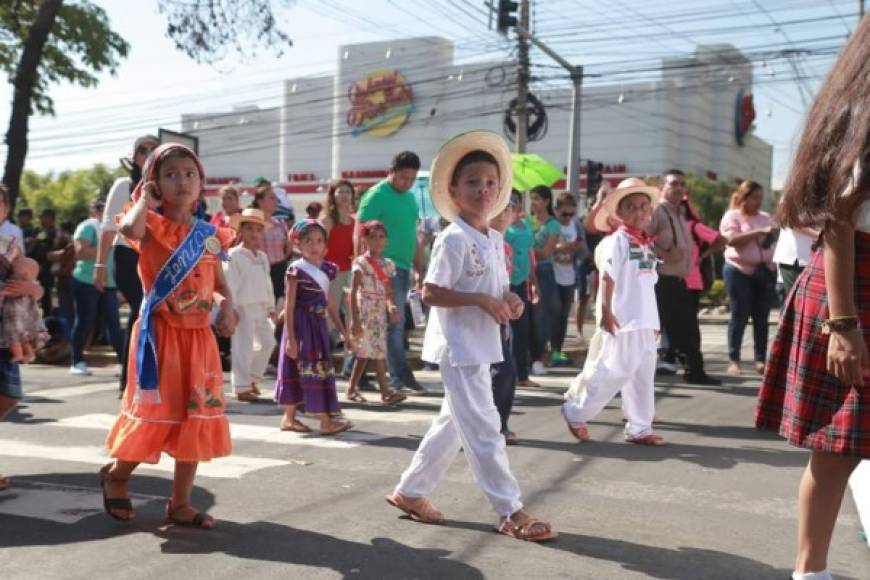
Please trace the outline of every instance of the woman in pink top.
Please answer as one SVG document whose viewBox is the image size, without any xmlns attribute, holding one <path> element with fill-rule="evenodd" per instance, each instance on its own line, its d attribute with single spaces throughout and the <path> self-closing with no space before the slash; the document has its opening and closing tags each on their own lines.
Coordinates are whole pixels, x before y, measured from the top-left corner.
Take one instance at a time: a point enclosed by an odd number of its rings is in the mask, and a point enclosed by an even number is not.
<svg viewBox="0 0 870 580">
<path fill-rule="evenodd" d="M 767 353 L 768 323 L 772 292 L 776 282 L 776 271 L 772 260 L 777 230 L 770 215 L 762 211 L 763 187 L 756 182 L 747 180 L 743 182 L 732 196 L 730 209 L 721 219 L 720 232 L 728 242 L 724 257 L 723 276 L 730 300 L 731 316 L 728 329 L 729 365 L 727 373 L 735 377 L 740 374 L 740 353 L 744 330 L 751 316 L 753 323 L 755 369 L 759 374 L 763 373 Z"/>
</svg>

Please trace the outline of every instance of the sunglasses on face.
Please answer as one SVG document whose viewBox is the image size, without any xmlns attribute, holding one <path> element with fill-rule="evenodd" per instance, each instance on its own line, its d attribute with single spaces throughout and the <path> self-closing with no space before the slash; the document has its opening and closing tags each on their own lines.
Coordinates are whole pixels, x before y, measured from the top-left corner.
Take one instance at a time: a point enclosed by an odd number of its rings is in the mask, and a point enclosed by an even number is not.
<svg viewBox="0 0 870 580">
<path fill-rule="evenodd" d="M 560 215 L 563 218 L 570 218 L 575 216 L 576 214 L 576 212 L 561 212 Z"/>
</svg>

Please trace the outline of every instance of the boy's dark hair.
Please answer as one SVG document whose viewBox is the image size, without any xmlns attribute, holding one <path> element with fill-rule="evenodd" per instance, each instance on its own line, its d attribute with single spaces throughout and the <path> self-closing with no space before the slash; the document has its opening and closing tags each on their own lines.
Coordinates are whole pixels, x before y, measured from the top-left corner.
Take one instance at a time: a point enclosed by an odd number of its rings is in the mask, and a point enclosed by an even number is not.
<svg viewBox="0 0 870 580">
<path fill-rule="evenodd" d="M 483 150 L 473 150 L 462 157 L 457 163 L 452 173 L 450 182 L 451 186 L 456 186 L 462 171 L 469 165 L 482 162 L 493 164 L 500 173 L 500 169 L 496 158 L 488 152 Z"/>
<path fill-rule="evenodd" d="M 421 167 L 421 161 L 417 154 L 411 151 L 403 151 L 394 156 L 391 162 L 389 169 L 392 172 L 398 171 L 404 169 L 411 169 L 418 171 Z"/>
<path fill-rule="evenodd" d="M 54 209 L 50 208 L 46 208 L 41 211 L 40 215 L 43 217 L 51 218 L 55 218 L 56 217 L 56 213 Z"/>
<path fill-rule="evenodd" d="M 73 234 L 75 227 L 74 222 L 69 220 L 65 220 L 60 223 L 59 227 L 64 233 Z"/>
<path fill-rule="evenodd" d="M 20 208 L 17 213 L 18 216 L 25 216 L 33 217 L 33 210 L 30 208 Z"/>
<path fill-rule="evenodd" d="M 577 207 L 578 203 L 576 198 L 569 192 L 564 192 L 558 196 L 556 203 L 556 208 L 568 205 L 573 207 Z"/>
<path fill-rule="evenodd" d="M 662 176 L 673 175 L 678 175 L 684 177 L 685 177 L 685 173 L 681 170 L 677 168 L 672 168 L 665 170 L 662 174 Z"/>
</svg>

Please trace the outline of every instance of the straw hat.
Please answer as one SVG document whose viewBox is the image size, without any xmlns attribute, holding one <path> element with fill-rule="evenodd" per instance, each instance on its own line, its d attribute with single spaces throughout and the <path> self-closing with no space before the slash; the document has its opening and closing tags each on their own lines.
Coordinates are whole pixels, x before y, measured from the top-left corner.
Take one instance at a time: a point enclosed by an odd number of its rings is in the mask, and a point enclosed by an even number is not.
<svg viewBox="0 0 870 580">
<path fill-rule="evenodd" d="M 247 223 L 252 223 L 260 225 L 265 229 L 271 228 L 273 224 L 265 219 L 265 216 L 262 210 L 254 208 L 248 208 L 239 213 L 233 214 L 230 218 L 230 227 L 235 230 L 239 230 L 242 224 Z"/>
<path fill-rule="evenodd" d="M 492 155 L 498 163 L 500 179 L 499 189 L 496 200 L 487 218 L 489 219 L 501 213 L 508 204 L 512 186 L 512 160 L 507 144 L 500 135 L 487 131 L 472 131 L 455 136 L 441 147 L 432 163 L 430 173 L 430 192 L 433 205 L 440 215 L 451 222 L 459 212 L 450 195 L 449 188 L 454 171 L 458 163 L 466 154 L 478 150 L 484 151 Z"/>
<path fill-rule="evenodd" d="M 659 201 L 660 192 L 658 188 L 652 186 L 648 186 L 644 181 L 638 178 L 631 177 L 621 181 L 616 189 L 608 193 L 604 201 L 602 206 L 595 215 L 593 221 L 593 227 L 597 230 L 603 232 L 607 232 L 612 229 L 608 222 L 608 217 L 613 217 L 618 219 L 617 213 L 617 209 L 621 201 L 628 196 L 639 193 L 645 194 L 649 197 L 651 205 L 653 209 L 658 205 Z"/>
</svg>

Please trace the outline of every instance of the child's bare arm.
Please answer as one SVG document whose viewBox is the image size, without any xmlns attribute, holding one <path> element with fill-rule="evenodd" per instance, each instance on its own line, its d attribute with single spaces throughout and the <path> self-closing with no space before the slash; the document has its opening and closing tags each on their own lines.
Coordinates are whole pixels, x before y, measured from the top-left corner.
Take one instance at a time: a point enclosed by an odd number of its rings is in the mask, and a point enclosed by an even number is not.
<svg viewBox="0 0 870 580">
<path fill-rule="evenodd" d="M 358 300 L 362 285 L 362 272 L 354 271 L 352 278 L 352 284 L 350 296 L 351 326 L 351 334 L 355 335 L 361 331 L 361 321 Z"/>
<path fill-rule="evenodd" d="M 341 318 L 339 311 L 340 304 L 332 293 L 327 293 L 328 298 L 327 309 L 328 314 L 334 326 L 345 339 L 347 342 L 348 335 L 347 330 Z"/>
<path fill-rule="evenodd" d="M 232 294 L 224 275 L 222 265 L 218 262 L 215 266 L 215 279 L 214 298 L 219 310 L 217 322 L 217 332 L 223 336 L 229 336 L 233 334 L 238 323 L 238 317 L 233 307 Z"/>
<path fill-rule="evenodd" d="M 422 295 L 423 302 L 428 305 L 447 308 L 468 307 L 479 307 L 492 317 L 498 324 L 505 324 L 511 317 L 511 312 L 508 303 L 504 301 L 485 294 L 460 292 L 441 287 L 430 283 L 424 283 Z"/>
<path fill-rule="evenodd" d="M 294 330 L 294 312 L 297 289 L 297 280 L 296 276 L 286 276 L 286 283 L 284 313 L 284 321 L 287 340 L 285 348 L 285 354 L 292 359 L 297 358 L 297 345 Z"/>
<path fill-rule="evenodd" d="M 602 315 L 601 326 L 607 333 L 614 334 L 621 327 L 612 312 L 612 299 L 615 285 L 614 280 L 605 272 L 602 277 Z"/>
</svg>

